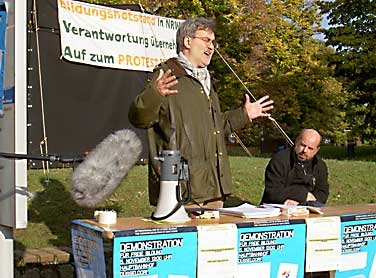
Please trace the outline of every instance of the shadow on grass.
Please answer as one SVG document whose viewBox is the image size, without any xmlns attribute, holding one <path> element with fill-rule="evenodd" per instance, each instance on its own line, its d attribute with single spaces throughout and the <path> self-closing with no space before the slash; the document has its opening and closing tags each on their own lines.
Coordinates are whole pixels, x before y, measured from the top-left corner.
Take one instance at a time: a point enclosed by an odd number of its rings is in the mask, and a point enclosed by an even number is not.
<svg viewBox="0 0 376 278">
<path fill-rule="evenodd" d="M 61 182 L 55 179 L 46 180 L 41 177 L 40 182 L 43 186 L 44 190 L 37 193 L 32 199 L 28 208 L 29 218 L 29 222 L 38 223 L 44 223 L 55 237 L 56 238 L 48 240 L 50 244 L 56 246 L 65 246 L 70 240 L 70 233 L 71 221 L 75 219 L 89 219 L 93 218 L 94 209 L 84 208 L 78 206 L 71 197 L 70 193 Z"/>
</svg>

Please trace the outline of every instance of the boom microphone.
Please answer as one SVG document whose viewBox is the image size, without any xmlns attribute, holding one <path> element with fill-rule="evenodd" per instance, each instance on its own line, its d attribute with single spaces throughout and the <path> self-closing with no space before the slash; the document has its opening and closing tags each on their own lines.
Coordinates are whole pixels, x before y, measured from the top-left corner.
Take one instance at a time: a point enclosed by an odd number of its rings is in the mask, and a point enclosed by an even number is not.
<svg viewBox="0 0 376 278">
<path fill-rule="evenodd" d="M 127 129 L 123 129 L 109 135 L 92 150 L 85 158 L 82 163 L 77 166 L 73 172 L 71 182 L 71 196 L 78 205 L 85 207 L 94 207 L 101 202 L 113 192 L 137 161 L 142 150 L 142 144 L 140 140 L 137 136 L 134 131 Z"/>
</svg>

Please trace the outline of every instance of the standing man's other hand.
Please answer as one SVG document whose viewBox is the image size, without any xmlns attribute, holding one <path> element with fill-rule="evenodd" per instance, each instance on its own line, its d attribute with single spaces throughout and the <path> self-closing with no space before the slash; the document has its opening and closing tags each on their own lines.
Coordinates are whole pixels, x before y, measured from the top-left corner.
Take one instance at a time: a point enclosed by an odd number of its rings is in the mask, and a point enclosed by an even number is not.
<svg viewBox="0 0 376 278">
<path fill-rule="evenodd" d="M 156 86 L 159 93 L 163 96 L 165 96 L 171 94 L 175 94 L 179 92 L 176 90 L 170 90 L 171 87 L 175 86 L 178 82 L 176 78 L 176 76 L 172 75 L 172 72 L 169 68 L 165 73 L 161 68 L 158 76 L 156 80 Z"/>
</svg>

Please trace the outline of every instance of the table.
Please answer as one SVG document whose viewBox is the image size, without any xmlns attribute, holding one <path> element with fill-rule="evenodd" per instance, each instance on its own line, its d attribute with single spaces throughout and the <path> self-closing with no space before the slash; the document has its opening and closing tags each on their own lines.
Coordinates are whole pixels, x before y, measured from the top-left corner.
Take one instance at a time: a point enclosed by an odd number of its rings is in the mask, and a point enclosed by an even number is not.
<svg viewBox="0 0 376 278">
<path fill-rule="evenodd" d="M 255 277 L 259 278 L 280 277 L 304 277 L 306 271 L 312 272 L 331 269 L 331 277 L 376 277 L 376 204 L 323 207 L 324 215 L 312 214 L 296 217 L 279 216 L 261 219 L 247 219 L 233 216 L 223 215 L 218 219 L 193 219 L 187 222 L 171 224 L 154 222 L 141 217 L 118 218 L 115 225 L 101 225 L 93 219 L 76 220 L 72 221 L 72 245 L 77 277 L 146 277 L 151 278 L 164 277 L 168 278 L 199 277 Z M 324 260 L 325 256 L 329 256 L 330 260 Z"/>
</svg>

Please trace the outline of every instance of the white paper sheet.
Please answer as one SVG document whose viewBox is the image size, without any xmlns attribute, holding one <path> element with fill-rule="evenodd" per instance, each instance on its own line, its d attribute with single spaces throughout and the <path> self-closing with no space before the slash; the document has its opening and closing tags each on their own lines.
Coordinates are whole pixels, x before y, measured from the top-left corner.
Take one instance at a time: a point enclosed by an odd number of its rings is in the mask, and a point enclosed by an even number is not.
<svg viewBox="0 0 376 278">
<path fill-rule="evenodd" d="M 198 253 L 197 274 L 197 278 L 206 278 L 210 277 L 223 278 L 234 278 L 237 268 L 237 228 L 235 224 L 219 224 L 217 225 L 203 225 L 197 227 L 198 233 Z"/>
<path fill-rule="evenodd" d="M 340 217 L 335 216 L 333 217 L 328 217 L 310 218 L 306 219 L 307 228 L 306 243 L 306 272 L 326 271 L 338 269 L 340 263 L 341 249 L 341 226 Z"/>
<path fill-rule="evenodd" d="M 376 278 L 376 255 L 375 253 L 373 260 L 369 276 L 369 278 Z"/>
<path fill-rule="evenodd" d="M 356 252 L 358 253 L 346 254 L 341 256 L 341 260 L 339 268 L 340 271 L 347 271 L 357 269 L 362 269 L 366 267 L 367 263 L 367 257 L 368 253 L 366 252 Z"/>
<path fill-rule="evenodd" d="M 218 210 L 222 213 L 241 217 L 246 218 L 262 218 L 279 216 L 281 213 L 279 208 L 271 207 L 257 207 L 253 205 L 246 203 L 245 203 L 235 207 L 219 208 Z"/>
<path fill-rule="evenodd" d="M 279 278 L 297 278 L 298 272 L 298 264 L 286 263 L 280 263 L 277 276 Z"/>
<path fill-rule="evenodd" d="M 264 263 L 246 264 L 242 264 L 238 266 L 238 273 L 237 278 L 247 278 L 251 277 L 264 278 L 270 278 L 271 276 L 271 264 L 270 262 L 266 262 Z"/>
</svg>

